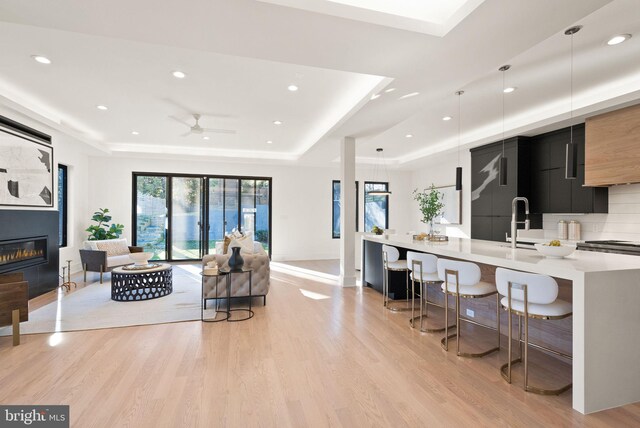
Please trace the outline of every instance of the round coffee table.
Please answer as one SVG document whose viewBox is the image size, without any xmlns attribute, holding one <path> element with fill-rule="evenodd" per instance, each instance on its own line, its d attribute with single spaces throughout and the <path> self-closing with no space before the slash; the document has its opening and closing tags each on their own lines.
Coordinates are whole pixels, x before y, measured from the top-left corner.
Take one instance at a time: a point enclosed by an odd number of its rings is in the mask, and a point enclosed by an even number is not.
<svg viewBox="0 0 640 428">
<path fill-rule="evenodd" d="M 122 267 L 112 269 L 111 288 L 111 299 L 115 301 L 137 301 L 148 300 L 163 297 L 172 293 L 172 266 L 168 264 L 161 264 L 160 266 L 153 268 L 141 270 L 127 270 Z"/>
</svg>

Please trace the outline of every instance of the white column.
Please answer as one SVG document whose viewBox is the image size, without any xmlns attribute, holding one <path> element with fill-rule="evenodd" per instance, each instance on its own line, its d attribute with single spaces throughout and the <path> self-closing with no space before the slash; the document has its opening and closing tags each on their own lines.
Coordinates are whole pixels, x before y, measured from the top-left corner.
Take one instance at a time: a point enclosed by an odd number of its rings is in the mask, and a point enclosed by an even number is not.
<svg viewBox="0 0 640 428">
<path fill-rule="evenodd" d="M 351 137 L 344 137 L 341 143 L 341 154 L 340 158 L 341 164 L 341 183 L 340 206 L 341 208 L 340 217 L 340 284 L 344 287 L 351 287 L 356 285 L 355 262 L 355 233 L 356 229 L 355 218 L 356 207 L 355 206 L 356 197 L 355 192 L 355 139 Z"/>
</svg>

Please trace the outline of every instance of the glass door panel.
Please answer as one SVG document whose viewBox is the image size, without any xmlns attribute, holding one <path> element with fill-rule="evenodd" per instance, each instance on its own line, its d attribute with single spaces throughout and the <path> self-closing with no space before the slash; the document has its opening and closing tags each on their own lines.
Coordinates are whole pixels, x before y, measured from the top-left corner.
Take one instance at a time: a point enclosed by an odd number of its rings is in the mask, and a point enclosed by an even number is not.
<svg viewBox="0 0 640 428">
<path fill-rule="evenodd" d="M 255 227 L 254 240 L 260 242 L 267 253 L 270 253 L 270 180 L 256 180 L 255 191 L 255 205 L 256 209 L 255 218 Z"/>
<path fill-rule="evenodd" d="M 226 235 L 239 228 L 239 179 L 224 179 L 224 229 Z"/>
<path fill-rule="evenodd" d="M 200 226 L 201 222 L 202 200 L 202 196 L 201 189 L 202 179 L 198 177 L 172 177 L 172 193 L 171 202 L 172 206 L 171 217 L 171 256 L 172 260 L 180 260 L 197 259 L 201 258 L 201 231 Z"/>
<path fill-rule="evenodd" d="M 255 198 L 255 180 L 241 179 L 241 220 L 242 232 L 246 233 L 251 232 L 255 238 L 256 203 Z"/>
<path fill-rule="evenodd" d="M 208 221 L 208 254 L 214 254 L 215 252 L 216 243 L 223 241 L 225 235 L 224 230 L 224 180 L 220 178 L 208 178 L 208 211 L 207 215 Z"/>
<path fill-rule="evenodd" d="M 167 178 L 163 176 L 136 176 L 136 245 L 144 247 L 144 251 L 153 253 L 152 260 L 167 260 Z"/>
</svg>

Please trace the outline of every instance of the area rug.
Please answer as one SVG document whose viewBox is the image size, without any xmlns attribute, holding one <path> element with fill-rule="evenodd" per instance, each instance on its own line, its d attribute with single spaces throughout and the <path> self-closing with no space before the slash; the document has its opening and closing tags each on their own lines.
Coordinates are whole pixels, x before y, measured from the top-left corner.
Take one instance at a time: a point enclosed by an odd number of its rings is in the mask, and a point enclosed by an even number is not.
<svg viewBox="0 0 640 428">
<path fill-rule="evenodd" d="M 103 284 L 97 282 L 68 294 L 60 294 L 57 300 L 30 313 L 29 321 L 21 323 L 21 334 L 51 333 L 142 325 L 199 320 L 201 316 L 200 302 L 201 280 L 198 267 L 191 265 L 173 265 L 173 292 L 167 296 L 151 300 L 135 302 L 117 302 L 111 300 L 111 285 L 107 275 Z M 0 328 L 0 336 L 7 336 L 11 334 L 11 326 Z M 214 316 L 214 310 L 206 310 L 205 317 Z"/>
</svg>

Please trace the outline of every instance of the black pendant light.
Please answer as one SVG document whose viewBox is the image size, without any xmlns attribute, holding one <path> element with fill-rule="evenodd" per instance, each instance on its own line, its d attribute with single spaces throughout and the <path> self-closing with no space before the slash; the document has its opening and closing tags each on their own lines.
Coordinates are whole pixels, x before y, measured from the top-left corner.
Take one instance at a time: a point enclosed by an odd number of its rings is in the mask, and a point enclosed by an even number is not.
<svg viewBox="0 0 640 428">
<path fill-rule="evenodd" d="M 499 69 L 502 73 L 502 153 L 499 164 L 499 186 L 507 186 L 508 181 L 507 176 L 507 172 L 508 166 L 507 159 L 505 156 L 505 133 L 504 129 L 505 117 L 505 91 L 504 93 L 505 85 L 505 72 L 510 69 L 511 65 L 502 65 Z"/>
<path fill-rule="evenodd" d="M 578 145 L 573 142 L 573 123 L 570 124 L 570 140 L 566 146 L 565 171 L 565 179 L 577 179 L 578 160 L 577 157 Z M 578 25 L 567 29 L 564 34 L 570 36 L 571 40 L 571 47 L 570 76 L 570 123 L 573 119 L 573 35 L 579 31 L 583 27 Z"/>
<path fill-rule="evenodd" d="M 391 195 L 392 192 L 388 190 L 389 177 L 383 153 L 383 148 L 376 148 L 377 156 L 377 162 L 374 171 L 374 182 L 378 182 L 378 170 L 383 168 L 386 176 L 387 184 L 386 190 L 373 190 L 366 192 L 367 195 L 376 196 L 386 196 Z"/>
<path fill-rule="evenodd" d="M 464 93 L 464 91 L 458 91 L 454 93 L 458 96 L 458 146 L 457 150 L 458 160 L 458 165 L 456 169 L 456 179 L 455 190 L 462 190 L 462 168 L 460 162 L 460 144 L 461 122 L 461 97 Z"/>
</svg>

